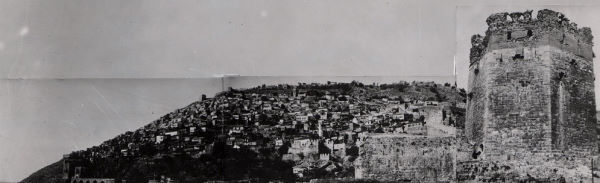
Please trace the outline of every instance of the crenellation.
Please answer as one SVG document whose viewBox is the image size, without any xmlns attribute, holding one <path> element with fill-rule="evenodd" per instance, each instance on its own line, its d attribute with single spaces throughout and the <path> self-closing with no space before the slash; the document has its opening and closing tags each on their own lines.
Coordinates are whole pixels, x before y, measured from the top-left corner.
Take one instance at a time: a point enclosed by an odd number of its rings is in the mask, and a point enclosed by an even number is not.
<svg viewBox="0 0 600 183">
<path fill-rule="evenodd" d="M 554 46 L 573 53 L 590 61 L 595 56 L 591 48 L 593 46 L 592 39 L 591 29 L 587 27 L 578 28 L 577 24 L 572 22 L 561 13 L 546 9 L 538 11 L 536 20 L 531 18 L 532 11 L 518 12 L 507 13 L 507 12 L 493 14 L 487 18 L 488 29 L 485 36 L 478 35 L 474 35 L 471 39 L 472 46 L 470 56 L 470 65 L 472 65 L 480 60 L 485 53 L 495 49 L 516 48 L 520 46 L 533 48 L 544 45 Z M 503 58 L 523 58 L 524 54 L 518 55 L 503 55 Z M 499 60 L 504 62 L 504 59 Z"/>
<path fill-rule="evenodd" d="M 471 65 L 480 59 L 484 51 L 487 44 L 488 43 L 484 42 L 484 37 L 478 34 L 471 36 L 471 42 L 472 46 L 470 52 L 470 61 Z"/>
</svg>

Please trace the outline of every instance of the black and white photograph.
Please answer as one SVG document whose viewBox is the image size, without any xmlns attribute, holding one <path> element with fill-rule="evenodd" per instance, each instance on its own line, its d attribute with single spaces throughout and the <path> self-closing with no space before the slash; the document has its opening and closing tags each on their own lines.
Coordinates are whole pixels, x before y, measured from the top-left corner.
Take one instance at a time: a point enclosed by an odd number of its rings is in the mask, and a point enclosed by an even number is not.
<svg viewBox="0 0 600 183">
<path fill-rule="evenodd" d="M 600 2 L 563 0 L 531 1 L 504 0 L 492 1 L 462 0 L 243 0 L 132 0 L 128 1 L 32 0 L 1 0 L 0 8 L 0 183 L 276 183 L 299 182 L 314 183 L 407 182 L 442 183 L 517 182 L 522 183 L 545 182 L 587 183 L 600 182 L 600 97 L 600 81 L 596 81 L 600 65 L 594 63 L 600 29 Z"/>
</svg>

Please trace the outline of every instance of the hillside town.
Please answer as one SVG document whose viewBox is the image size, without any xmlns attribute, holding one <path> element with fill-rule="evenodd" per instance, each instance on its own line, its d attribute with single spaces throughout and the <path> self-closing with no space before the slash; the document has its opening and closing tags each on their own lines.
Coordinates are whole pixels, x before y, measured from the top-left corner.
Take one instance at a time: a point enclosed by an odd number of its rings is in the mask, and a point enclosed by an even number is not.
<svg viewBox="0 0 600 183">
<path fill-rule="evenodd" d="M 371 133 L 388 133 L 412 135 L 455 135 L 455 129 L 464 126 L 465 103 L 467 94 L 463 90 L 449 84 L 437 84 L 433 82 L 402 82 L 391 84 L 365 84 L 355 81 L 351 83 L 338 83 L 334 82 L 291 85 L 260 86 L 248 89 L 230 89 L 211 98 L 202 95 L 200 100 L 163 116 L 140 129 L 120 135 L 97 146 L 65 155 L 63 167 L 63 179 L 71 182 L 96 177 L 132 181 L 163 182 L 197 180 L 201 181 L 254 179 L 258 178 L 276 180 L 307 180 L 323 178 L 354 178 L 354 161 L 359 154 L 358 146 L 365 135 Z M 233 176 L 225 160 L 205 165 L 217 168 L 212 177 L 210 173 L 203 173 L 204 177 L 195 179 L 192 174 L 180 175 L 166 171 L 155 171 L 163 166 L 174 166 L 175 164 L 164 165 L 164 159 L 179 157 L 192 161 L 210 157 L 229 159 L 236 157 L 235 152 L 242 152 L 241 159 L 249 153 L 255 153 L 257 161 L 250 162 L 247 169 L 270 166 L 265 160 L 282 167 L 271 167 L 284 173 L 276 177 L 265 176 L 248 171 L 239 176 Z M 148 168 L 155 164 L 155 169 L 130 171 L 106 170 L 110 165 L 121 166 L 125 163 L 106 163 L 122 161 L 137 164 L 143 162 Z M 235 160 L 237 166 L 246 166 Z"/>
</svg>

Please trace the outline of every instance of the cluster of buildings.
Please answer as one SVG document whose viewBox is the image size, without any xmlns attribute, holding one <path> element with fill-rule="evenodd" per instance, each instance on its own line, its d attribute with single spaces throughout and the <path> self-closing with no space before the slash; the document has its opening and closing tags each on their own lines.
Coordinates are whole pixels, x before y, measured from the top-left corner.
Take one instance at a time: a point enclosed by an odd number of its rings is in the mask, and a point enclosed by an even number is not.
<svg viewBox="0 0 600 183">
<path fill-rule="evenodd" d="M 396 182 L 593 182 L 598 173 L 598 132 L 594 98 L 593 47 L 591 30 L 585 27 L 579 28 L 561 13 L 549 10 L 539 10 L 535 19 L 531 11 L 493 14 L 487 18 L 488 28 L 485 36 L 476 35 L 472 37 L 469 71 L 469 93 L 451 86 L 425 82 L 400 83 L 388 85 L 365 85 L 359 82 L 264 86 L 243 90 L 229 90 L 209 99 L 203 96 L 201 100 L 164 116 L 141 129 L 121 135 L 98 146 L 73 154 L 81 159 L 137 157 L 149 155 L 155 157 L 185 154 L 196 157 L 212 153 L 216 143 L 222 143 L 230 149 L 269 150 L 277 151 L 282 161 L 294 162 L 291 172 L 302 179 L 318 178 L 325 174 L 328 178 L 353 176 L 354 178 Z M 75 172 L 74 182 L 81 182 L 81 166 L 65 166 L 65 177 L 69 178 Z M 64 163 L 72 163 L 77 161 L 67 158 Z M 161 180 L 172 180 L 167 177 L 161 176 Z"/>
<path fill-rule="evenodd" d="M 448 84 L 443 85 L 430 82 L 407 82 L 385 85 L 366 85 L 357 82 L 349 83 L 337 83 L 329 82 L 325 84 L 311 84 L 264 86 L 242 90 L 231 89 L 208 99 L 204 94 L 201 100 L 163 116 L 142 128 L 132 132 L 128 132 L 85 151 L 74 152 L 81 156 L 89 159 L 100 158 L 116 158 L 148 156 L 158 157 L 168 155 L 185 154 L 196 157 L 211 153 L 216 143 L 223 142 L 228 148 L 237 149 L 243 148 L 257 151 L 261 149 L 281 150 L 281 160 L 294 162 L 293 173 L 300 177 L 311 176 L 311 170 L 318 169 L 333 173 L 347 171 L 351 171 L 353 161 L 358 155 L 357 145 L 367 133 L 392 133 L 418 135 L 454 135 L 454 126 L 464 123 L 464 94 Z"/>
</svg>

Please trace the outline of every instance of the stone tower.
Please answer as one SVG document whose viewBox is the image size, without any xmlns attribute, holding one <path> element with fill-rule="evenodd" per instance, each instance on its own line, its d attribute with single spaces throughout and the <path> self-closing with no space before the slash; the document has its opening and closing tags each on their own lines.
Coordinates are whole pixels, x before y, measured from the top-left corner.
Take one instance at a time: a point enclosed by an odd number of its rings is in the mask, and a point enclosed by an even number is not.
<svg viewBox="0 0 600 183">
<path fill-rule="evenodd" d="M 532 11 L 508 13 L 497 13 L 488 17 L 486 21 L 489 26 L 484 36 L 476 35 L 472 36 L 471 43 L 468 89 L 468 100 L 465 135 L 479 152 L 472 157 L 493 161 L 522 161 L 530 157 L 551 157 L 547 154 L 568 154 L 575 151 L 583 159 L 596 152 L 597 146 L 593 66 L 592 35 L 589 27 L 579 28 L 561 13 L 549 10 L 539 10 L 535 19 L 532 15 Z"/>
</svg>

